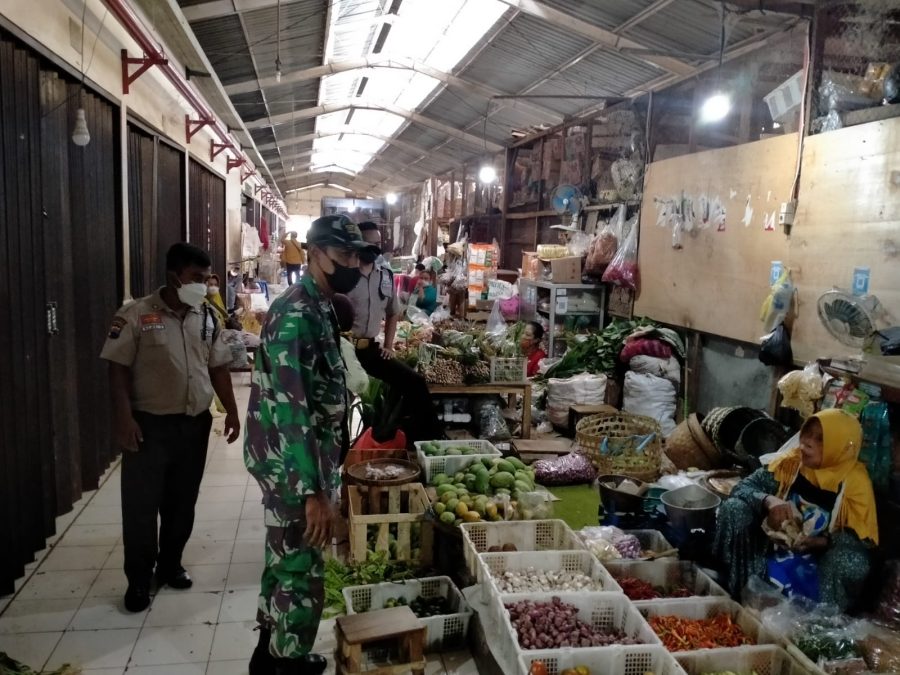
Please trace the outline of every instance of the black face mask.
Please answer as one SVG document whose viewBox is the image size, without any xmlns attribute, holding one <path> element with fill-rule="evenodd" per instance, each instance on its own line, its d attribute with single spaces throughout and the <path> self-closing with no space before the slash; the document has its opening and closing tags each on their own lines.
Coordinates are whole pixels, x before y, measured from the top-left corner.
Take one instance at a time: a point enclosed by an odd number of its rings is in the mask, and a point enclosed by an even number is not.
<svg viewBox="0 0 900 675">
<path fill-rule="evenodd" d="M 380 254 L 380 250 L 364 250 L 359 252 L 359 259 L 364 263 L 369 264 L 374 263 Z"/>
<path fill-rule="evenodd" d="M 358 267 L 349 267 L 341 265 L 333 259 L 329 257 L 332 262 L 335 270 L 329 274 L 325 272 L 325 276 L 332 290 L 336 293 L 345 294 L 351 291 L 355 288 L 361 277 L 361 273 Z"/>
</svg>

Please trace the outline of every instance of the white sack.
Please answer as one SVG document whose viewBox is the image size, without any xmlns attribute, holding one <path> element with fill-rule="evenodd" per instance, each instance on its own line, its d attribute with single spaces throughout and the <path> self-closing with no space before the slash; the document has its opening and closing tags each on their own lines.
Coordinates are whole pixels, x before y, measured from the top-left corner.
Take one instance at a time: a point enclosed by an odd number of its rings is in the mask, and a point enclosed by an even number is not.
<svg viewBox="0 0 900 675">
<path fill-rule="evenodd" d="M 605 403 L 607 384 L 607 377 L 602 375 L 583 373 L 567 378 L 550 378 L 548 385 L 548 402 L 547 409 L 549 418 L 553 424 L 562 427 L 568 427 L 569 417 L 569 408 L 574 405 L 600 405 Z"/>
<path fill-rule="evenodd" d="M 625 374 L 623 411 L 652 418 L 659 422 L 664 436 L 668 436 L 676 428 L 675 419 L 677 393 L 675 387 L 671 381 L 653 375 L 637 373 L 630 371 Z"/>
</svg>

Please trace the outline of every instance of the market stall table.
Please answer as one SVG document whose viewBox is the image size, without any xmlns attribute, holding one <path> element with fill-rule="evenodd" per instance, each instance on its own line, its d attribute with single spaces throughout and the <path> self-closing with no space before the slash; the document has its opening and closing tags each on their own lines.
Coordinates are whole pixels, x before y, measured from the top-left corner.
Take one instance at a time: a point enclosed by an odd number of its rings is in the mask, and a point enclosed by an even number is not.
<svg viewBox="0 0 900 675">
<path fill-rule="evenodd" d="M 508 404 L 512 407 L 517 396 L 521 396 L 523 402 L 522 425 L 521 435 L 524 440 L 530 438 L 531 428 L 531 382 L 518 382 L 516 383 L 497 383 L 466 385 L 448 385 L 428 384 L 429 390 L 432 395 L 460 395 L 465 396 L 476 395 L 496 395 L 507 396 Z"/>
</svg>

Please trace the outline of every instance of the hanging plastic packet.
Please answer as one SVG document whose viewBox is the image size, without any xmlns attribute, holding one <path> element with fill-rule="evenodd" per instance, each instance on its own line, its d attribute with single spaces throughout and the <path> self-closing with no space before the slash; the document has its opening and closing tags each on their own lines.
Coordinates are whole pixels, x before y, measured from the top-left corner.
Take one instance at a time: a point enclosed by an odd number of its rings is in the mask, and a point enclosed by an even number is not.
<svg viewBox="0 0 900 675">
<path fill-rule="evenodd" d="M 794 293 L 794 286 L 791 279 L 789 268 L 783 267 L 777 281 L 772 286 L 769 294 L 761 307 L 760 320 L 764 322 L 766 332 L 771 333 L 779 324 L 783 323 L 789 314 Z"/>
</svg>

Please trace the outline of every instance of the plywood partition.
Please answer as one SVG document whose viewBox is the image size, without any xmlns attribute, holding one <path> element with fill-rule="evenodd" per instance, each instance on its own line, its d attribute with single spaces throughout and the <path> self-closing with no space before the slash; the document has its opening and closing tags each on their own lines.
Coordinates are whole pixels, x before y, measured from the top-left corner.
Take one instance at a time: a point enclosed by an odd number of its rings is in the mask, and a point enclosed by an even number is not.
<svg viewBox="0 0 900 675">
<path fill-rule="evenodd" d="M 753 143 L 660 161 L 649 165 L 645 181 L 640 226 L 640 250 L 641 292 L 635 303 L 635 314 L 649 317 L 662 322 L 746 342 L 756 342 L 761 334 L 759 309 L 768 292 L 771 260 L 787 260 L 788 242 L 777 222 L 780 204 L 790 198 L 797 160 L 798 135 L 791 134 Z M 701 196 L 713 204 L 717 199 L 725 211 L 724 223 L 699 223 L 693 233 L 683 235 L 681 249 L 673 248 L 672 227 L 657 225 L 661 202 L 678 200 L 689 197 L 698 216 Z M 776 220 L 772 229 L 766 230 L 766 220 Z"/>
<path fill-rule="evenodd" d="M 817 317 L 816 303 L 819 296 L 834 286 L 850 289 L 854 267 L 870 267 L 870 293 L 876 295 L 890 315 L 890 325 L 900 325 L 900 117 L 852 127 L 808 138 L 805 142 L 797 217 L 790 243 L 789 262 L 800 270 L 796 276 L 799 306 L 793 334 L 794 353 L 805 358 L 851 354 L 859 351 L 843 346 L 828 334 Z"/>
</svg>

